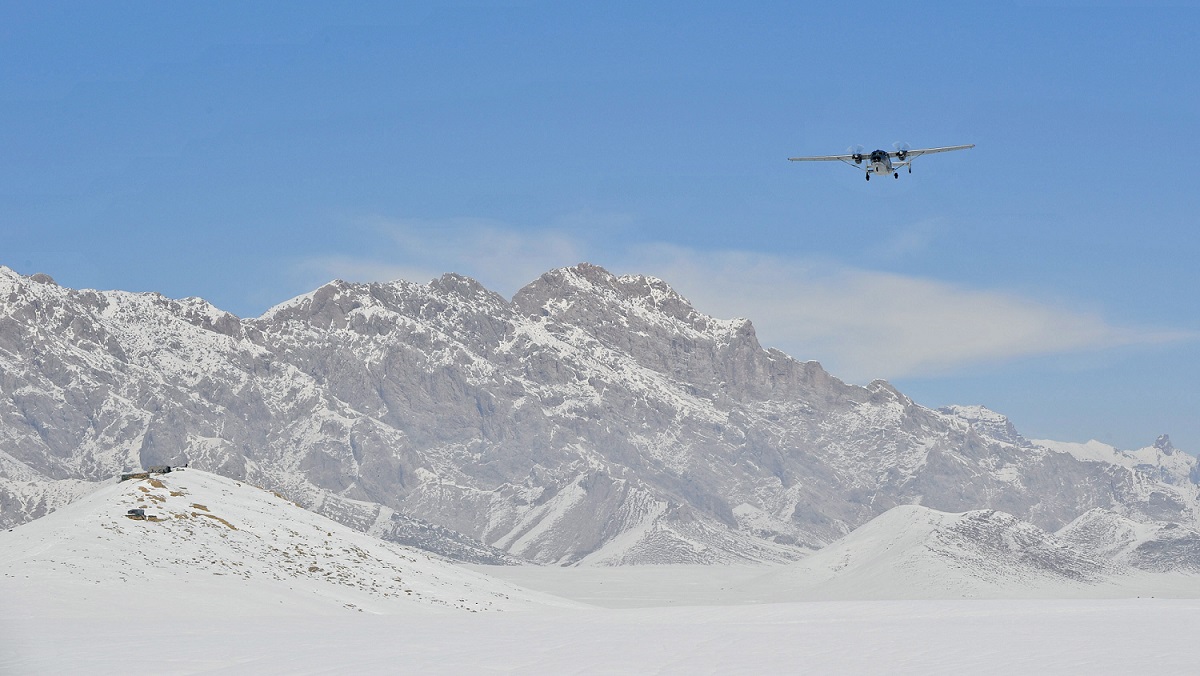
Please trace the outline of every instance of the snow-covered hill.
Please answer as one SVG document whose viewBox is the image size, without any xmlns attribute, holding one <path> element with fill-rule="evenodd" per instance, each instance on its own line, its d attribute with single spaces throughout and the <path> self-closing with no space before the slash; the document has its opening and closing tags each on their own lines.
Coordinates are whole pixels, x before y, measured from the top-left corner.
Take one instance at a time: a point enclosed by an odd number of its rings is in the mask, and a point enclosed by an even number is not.
<svg viewBox="0 0 1200 676">
<path fill-rule="evenodd" d="M 157 615 L 155 605 L 174 615 L 199 614 L 317 612 L 344 609 L 380 613 L 414 612 L 426 607 L 478 611 L 507 610 L 568 603 L 475 573 L 420 551 L 379 540 L 308 511 L 270 491 L 199 470 L 187 470 L 122 482 L 110 481 L 96 491 L 49 515 L 0 534 L 0 593 L 10 610 L 26 602 L 42 609 L 58 607 L 64 615 L 113 613 Z M 129 518 L 128 511 L 142 508 L 146 519 Z"/>
<path fill-rule="evenodd" d="M 998 511 L 985 510 L 951 514 L 911 505 L 896 507 L 802 561 L 771 572 L 743 586 L 748 590 L 773 590 L 777 598 L 835 599 L 862 598 L 1005 598 L 1045 595 L 1074 595 L 1102 581 L 1119 569 L 1076 549 L 1035 526 Z"/>
<path fill-rule="evenodd" d="M 1177 523 L 1141 522 L 1124 517 L 1111 511 L 1097 508 L 1085 513 L 1057 533 L 1058 537 L 1084 551 L 1091 551 L 1115 563 L 1153 572 L 1186 571 L 1200 574 L 1200 532 L 1195 528 Z"/>
<path fill-rule="evenodd" d="M 749 320 L 717 320 L 699 312 L 660 279 L 614 275 L 589 264 L 550 271 L 507 300 L 465 277 L 446 275 L 429 283 L 330 284 L 273 308 L 258 319 L 241 320 L 198 299 L 170 300 L 157 295 L 65 289 L 44 276 L 24 277 L 0 266 L 0 525 L 22 523 L 78 497 L 90 483 L 150 464 L 184 464 L 270 488 L 309 508 L 365 532 L 474 562 L 645 563 L 783 562 L 798 559 L 897 506 L 916 503 L 949 513 L 994 508 L 1053 532 L 1097 507 L 1136 521 L 1197 525 L 1198 488 L 1181 452 L 1101 462 L 1052 444 L 1026 441 L 1003 416 L 980 407 L 924 408 L 881 380 L 863 387 L 842 383 L 819 366 L 760 346 Z"/>
</svg>

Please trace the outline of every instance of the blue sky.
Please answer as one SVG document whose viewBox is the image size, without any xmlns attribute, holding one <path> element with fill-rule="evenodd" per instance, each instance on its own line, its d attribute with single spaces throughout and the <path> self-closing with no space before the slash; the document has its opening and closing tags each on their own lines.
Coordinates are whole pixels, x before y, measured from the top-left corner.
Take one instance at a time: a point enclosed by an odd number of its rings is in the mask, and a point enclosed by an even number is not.
<svg viewBox="0 0 1200 676">
<path fill-rule="evenodd" d="M 1200 451 L 1199 192 L 1194 158 L 1200 112 L 1200 11 L 1194 3 L 921 3 L 917 9 L 873 2 L 813 9 L 793 2 L 713 3 L 405 2 L 343 6 L 333 3 L 0 3 L 0 263 L 25 274 L 45 271 L 67 286 L 198 296 L 247 317 L 331 279 L 425 281 L 447 270 L 467 274 L 508 295 L 549 268 L 589 261 L 619 272 L 662 276 L 709 315 L 752 318 L 763 343 L 821 363 L 851 383 L 885 377 L 922 404 L 980 403 L 1007 414 L 1026 436 L 1143 447 L 1164 431 L 1189 452 Z M 838 153 L 853 144 L 890 149 L 897 140 L 921 146 L 976 143 L 976 149 L 920 159 L 901 180 L 871 180 L 840 164 L 789 164 L 788 155 Z"/>
</svg>

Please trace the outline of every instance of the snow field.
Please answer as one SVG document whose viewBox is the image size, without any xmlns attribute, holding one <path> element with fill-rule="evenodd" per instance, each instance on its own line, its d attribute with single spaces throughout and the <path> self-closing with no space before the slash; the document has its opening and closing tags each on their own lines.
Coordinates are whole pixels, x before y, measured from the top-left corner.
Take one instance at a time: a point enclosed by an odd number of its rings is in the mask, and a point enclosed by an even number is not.
<svg viewBox="0 0 1200 676">
<path fill-rule="evenodd" d="M 1134 599 L 1109 601 L 932 601 L 793 603 L 720 607 L 560 610 L 483 614 L 456 613 L 374 616 L 362 614 L 261 617 L 235 615 L 219 619 L 182 616 L 146 621 L 135 617 L 75 619 L 7 614 L 0 621 L 0 673 L 10 674 L 281 674 L 616 674 L 1195 674 L 1194 637 L 1200 601 Z"/>
</svg>

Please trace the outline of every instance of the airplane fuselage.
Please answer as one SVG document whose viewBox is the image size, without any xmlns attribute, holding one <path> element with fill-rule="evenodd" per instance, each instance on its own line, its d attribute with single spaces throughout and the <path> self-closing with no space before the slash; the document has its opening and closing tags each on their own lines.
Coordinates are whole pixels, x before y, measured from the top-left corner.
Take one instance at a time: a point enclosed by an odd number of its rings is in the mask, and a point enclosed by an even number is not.
<svg viewBox="0 0 1200 676">
<path fill-rule="evenodd" d="M 867 173 L 884 174 L 893 174 L 893 169 L 890 156 L 886 151 L 880 150 L 873 151 L 866 159 L 869 163 L 867 169 Z"/>
</svg>

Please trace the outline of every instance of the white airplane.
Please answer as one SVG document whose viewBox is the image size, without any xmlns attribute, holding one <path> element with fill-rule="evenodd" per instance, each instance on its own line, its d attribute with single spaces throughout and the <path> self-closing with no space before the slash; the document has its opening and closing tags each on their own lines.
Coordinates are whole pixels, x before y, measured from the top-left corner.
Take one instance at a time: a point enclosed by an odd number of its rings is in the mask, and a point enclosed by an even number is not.
<svg viewBox="0 0 1200 676">
<path fill-rule="evenodd" d="M 921 155 L 973 148 L 974 144 L 918 149 L 909 149 L 906 144 L 896 143 L 894 151 L 875 150 L 867 154 L 861 146 L 849 149 L 847 154 L 837 155 L 787 158 L 791 161 L 840 161 L 865 169 L 866 180 L 870 180 L 872 174 L 893 174 L 895 178 L 899 178 L 898 168 L 906 167 L 911 174 L 912 159 Z M 861 167 L 864 161 L 868 162 L 866 167 Z"/>
</svg>

